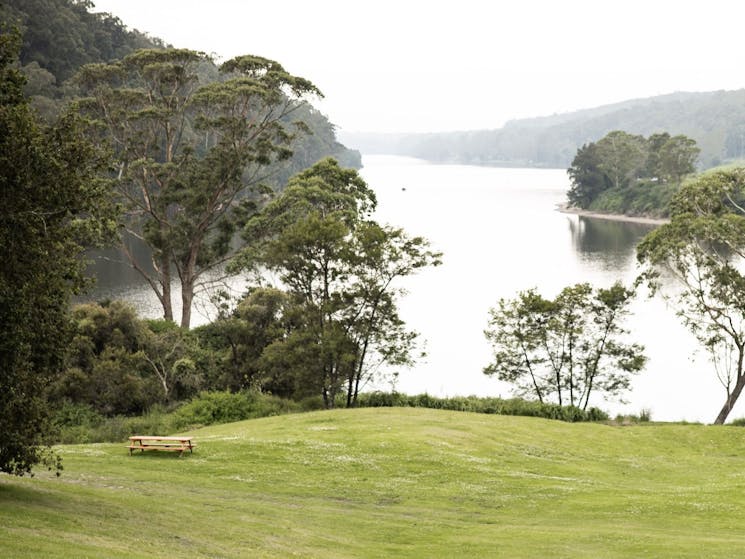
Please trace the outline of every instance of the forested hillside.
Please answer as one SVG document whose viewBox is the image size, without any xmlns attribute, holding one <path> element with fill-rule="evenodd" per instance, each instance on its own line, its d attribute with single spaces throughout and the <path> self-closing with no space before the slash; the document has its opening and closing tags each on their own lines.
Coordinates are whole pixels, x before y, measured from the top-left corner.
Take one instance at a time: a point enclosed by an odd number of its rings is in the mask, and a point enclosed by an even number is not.
<svg viewBox="0 0 745 559">
<path fill-rule="evenodd" d="M 672 135 L 684 135 L 695 140 L 701 151 L 698 168 L 706 168 L 745 156 L 745 90 L 697 93 L 676 93 L 644 99 L 638 99 L 576 112 L 531 119 L 510 121 L 502 129 L 423 134 L 344 134 L 342 141 L 366 153 L 385 153 L 412 156 L 434 161 L 511 166 L 565 168 L 569 166 L 578 149 L 587 143 L 597 141 L 613 130 L 623 130 L 631 134 L 647 136 L 657 133 L 666 132 Z"/>
<path fill-rule="evenodd" d="M 21 69 L 27 80 L 24 92 L 43 117 L 52 118 L 78 91 L 69 81 L 83 64 L 115 61 L 141 48 L 164 48 L 168 46 L 161 40 L 140 31 L 128 29 L 120 19 L 108 13 L 95 13 L 94 3 L 89 0 L 1 0 L 0 5 L 0 22 L 5 25 L 18 27 L 23 39 L 20 55 Z M 294 117 L 303 120 L 312 133 L 299 135 L 293 147 L 294 157 L 275 173 L 274 183 L 281 186 L 292 175 L 326 156 L 334 156 L 344 166 L 361 168 L 360 153 L 346 148 L 336 140 L 334 127 L 325 116 L 307 104 Z M 217 75 L 216 67 L 204 68 L 205 75 Z"/>
</svg>

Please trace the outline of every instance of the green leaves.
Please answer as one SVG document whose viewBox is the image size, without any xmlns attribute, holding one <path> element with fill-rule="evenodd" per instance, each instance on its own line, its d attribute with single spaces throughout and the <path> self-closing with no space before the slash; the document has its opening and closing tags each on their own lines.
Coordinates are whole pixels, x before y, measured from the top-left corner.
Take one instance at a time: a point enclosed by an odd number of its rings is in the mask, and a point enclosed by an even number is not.
<svg viewBox="0 0 745 559">
<path fill-rule="evenodd" d="M 695 171 L 694 164 L 700 151 L 693 140 L 681 135 L 672 137 L 667 133 L 652 134 L 648 139 L 620 131 L 612 131 L 596 142 L 587 144 L 579 149 L 568 171 L 572 184 L 567 196 L 569 203 L 580 208 L 591 208 L 612 213 L 627 213 L 637 215 L 667 215 L 669 199 L 685 176 Z"/>
<path fill-rule="evenodd" d="M 609 288 L 593 289 L 588 283 L 565 287 L 553 300 L 546 299 L 533 289 L 521 292 L 514 300 L 501 299 L 496 307 L 490 310 L 490 320 L 484 335 L 493 347 L 494 361 L 485 367 L 484 373 L 515 385 L 516 390 L 520 395 L 532 394 L 543 403 L 553 399 L 558 403 L 587 408 L 592 392 L 602 392 L 614 396 L 621 394 L 629 385 L 629 374 L 641 370 L 646 362 L 641 345 L 624 343 L 623 338 L 627 332 L 619 325 L 635 292 L 617 283 Z"/>
<path fill-rule="evenodd" d="M 375 194 L 354 170 L 341 168 L 335 160 L 325 159 L 292 178 L 284 192 L 247 223 L 243 236 L 248 245 L 238 261 L 245 270 L 276 273 L 294 302 L 294 324 L 286 338 L 278 340 L 267 347 L 262 359 L 268 369 L 277 372 L 283 370 L 292 371 L 293 387 L 301 376 L 306 386 L 317 387 L 329 407 L 334 405 L 336 394 L 346 387 L 348 405 L 353 405 L 361 385 L 368 381 L 379 366 L 403 365 L 410 362 L 416 336 L 407 330 L 398 315 L 396 301 L 401 292 L 394 284 L 396 279 L 413 273 L 422 267 L 439 264 L 440 255 L 430 250 L 427 241 L 419 237 L 410 238 L 402 230 L 381 226 L 368 218 L 376 203 Z"/>
<path fill-rule="evenodd" d="M 90 97 L 77 105 L 96 121 L 95 131 L 107 141 L 115 156 L 116 191 L 124 211 L 122 244 L 132 264 L 151 285 L 162 304 L 165 319 L 172 319 L 171 282 L 176 276 L 181 280 L 182 306 L 181 326 L 189 327 L 194 286 L 209 272 L 230 260 L 232 235 L 247 218 L 247 212 L 263 200 L 258 190 L 271 173 L 274 163 L 290 158 L 293 138 L 287 121 L 303 97 L 320 93 L 309 81 L 288 74 L 278 63 L 261 57 L 245 56 L 232 59 L 220 68 L 226 79 L 204 83 L 199 79 L 210 60 L 204 53 L 183 49 L 148 49 L 134 52 L 115 64 L 85 66 L 79 73 L 78 82 Z M 132 237 L 144 240 L 153 249 L 155 274 L 147 272 L 150 263 L 138 262 L 125 245 Z"/>
<path fill-rule="evenodd" d="M 108 183 L 96 177 L 106 162 L 105 155 L 83 135 L 79 119 L 69 114 L 51 126 L 41 125 L 20 93 L 22 81 L 13 64 L 18 41 L 12 34 L 1 34 L 0 39 L 0 116 L 0 244 L 3 248 L 3 265 L 0 271 L 0 323 L 3 327 L 0 345 L 0 471 L 21 475 L 31 472 L 31 467 L 49 457 L 44 447 L 50 436 L 45 390 L 59 374 L 71 337 L 67 314 L 70 297 L 85 286 L 83 254 L 85 246 L 101 242 L 112 232 L 114 210 L 106 196 Z M 53 458 L 50 467 L 58 467 Z"/>
<path fill-rule="evenodd" d="M 654 288 L 660 288 L 659 275 L 664 274 L 676 280 L 680 289 L 670 295 L 663 291 L 663 295 L 674 302 L 682 321 L 708 351 L 719 378 L 727 392 L 727 398 L 716 420 L 717 424 L 723 422 L 745 386 L 745 372 L 742 365 L 745 352 L 745 278 L 742 271 L 743 256 L 745 256 L 745 214 L 742 203 L 745 196 L 745 169 L 738 168 L 708 173 L 685 185 L 673 200 L 671 221 L 649 234 L 637 248 L 637 259 L 645 267 L 642 278 L 648 280 Z"/>
</svg>

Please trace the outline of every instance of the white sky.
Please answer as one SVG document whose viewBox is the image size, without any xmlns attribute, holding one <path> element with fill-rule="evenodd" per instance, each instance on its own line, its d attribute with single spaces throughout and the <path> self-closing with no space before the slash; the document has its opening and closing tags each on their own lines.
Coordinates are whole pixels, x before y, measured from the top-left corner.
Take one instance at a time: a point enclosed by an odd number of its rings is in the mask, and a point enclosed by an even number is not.
<svg viewBox="0 0 745 559">
<path fill-rule="evenodd" d="M 745 16 L 745 3 L 740 0 L 513 0 L 221 0 L 95 0 L 95 11 L 111 12 L 126 24 L 177 46 L 205 51 L 225 60 L 240 54 L 260 55 L 280 62 L 289 72 L 310 79 L 325 94 L 325 100 L 313 103 L 344 131 L 415 132 L 500 128 L 509 119 L 560 113 L 630 99 L 680 91 L 707 91 L 745 88 L 745 46 L 742 27 Z"/>
</svg>

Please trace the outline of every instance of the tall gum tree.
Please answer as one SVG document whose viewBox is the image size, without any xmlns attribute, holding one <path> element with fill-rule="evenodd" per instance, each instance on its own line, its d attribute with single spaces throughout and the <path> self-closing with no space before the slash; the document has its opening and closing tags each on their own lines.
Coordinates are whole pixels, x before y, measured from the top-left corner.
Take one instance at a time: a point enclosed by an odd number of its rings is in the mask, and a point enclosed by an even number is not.
<svg viewBox="0 0 745 559">
<path fill-rule="evenodd" d="M 116 189 L 123 211 L 121 245 L 132 266 L 144 277 L 162 304 L 164 319 L 174 320 L 172 285 L 177 278 L 181 288 L 181 327 L 189 328 L 194 292 L 209 274 L 231 259 L 231 241 L 239 225 L 253 212 L 272 163 L 290 157 L 293 134 L 307 128 L 301 123 L 292 131 L 285 124 L 306 97 L 321 93 L 310 81 L 288 74 L 278 62 L 255 56 L 239 56 L 220 65 L 217 80 L 199 78 L 210 73 L 210 59 L 202 53 L 185 49 L 140 50 L 115 63 L 84 65 L 75 78 L 87 96 L 76 104 L 79 110 L 91 116 L 93 125 L 114 150 Z M 151 262 L 141 261 L 130 247 L 133 239 L 144 243 L 151 250 Z"/>
<path fill-rule="evenodd" d="M 653 290 L 674 303 L 681 320 L 708 352 L 718 377 L 726 392 L 725 401 L 715 420 L 716 425 L 724 423 L 745 387 L 745 266 L 745 168 L 736 168 L 731 170 L 708 173 L 684 185 L 673 201 L 670 223 L 663 225 L 646 236 L 637 248 L 638 259 L 645 269 L 641 279 L 647 281 Z M 670 289 L 671 277 L 678 290 Z M 662 282 L 659 277 L 664 274 L 668 281 Z"/>
</svg>

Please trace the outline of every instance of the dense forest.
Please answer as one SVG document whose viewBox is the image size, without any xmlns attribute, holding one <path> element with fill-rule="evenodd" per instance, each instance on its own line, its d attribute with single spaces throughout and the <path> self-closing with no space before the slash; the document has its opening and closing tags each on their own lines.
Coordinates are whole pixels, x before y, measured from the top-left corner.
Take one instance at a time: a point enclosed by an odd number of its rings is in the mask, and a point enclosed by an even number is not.
<svg viewBox="0 0 745 559">
<path fill-rule="evenodd" d="M 420 134 L 381 134 L 343 133 L 342 141 L 367 153 L 384 153 L 416 157 L 432 161 L 520 167 L 568 168 L 580 146 L 597 141 L 614 130 L 623 130 L 631 134 L 647 136 L 665 131 L 673 135 L 684 135 L 695 140 L 701 151 L 698 163 L 698 168 L 707 168 L 745 157 L 745 90 L 697 93 L 677 93 L 630 101 L 569 113 L 538 118 L 509 121 L 502 129 Z"/>
</svg>

